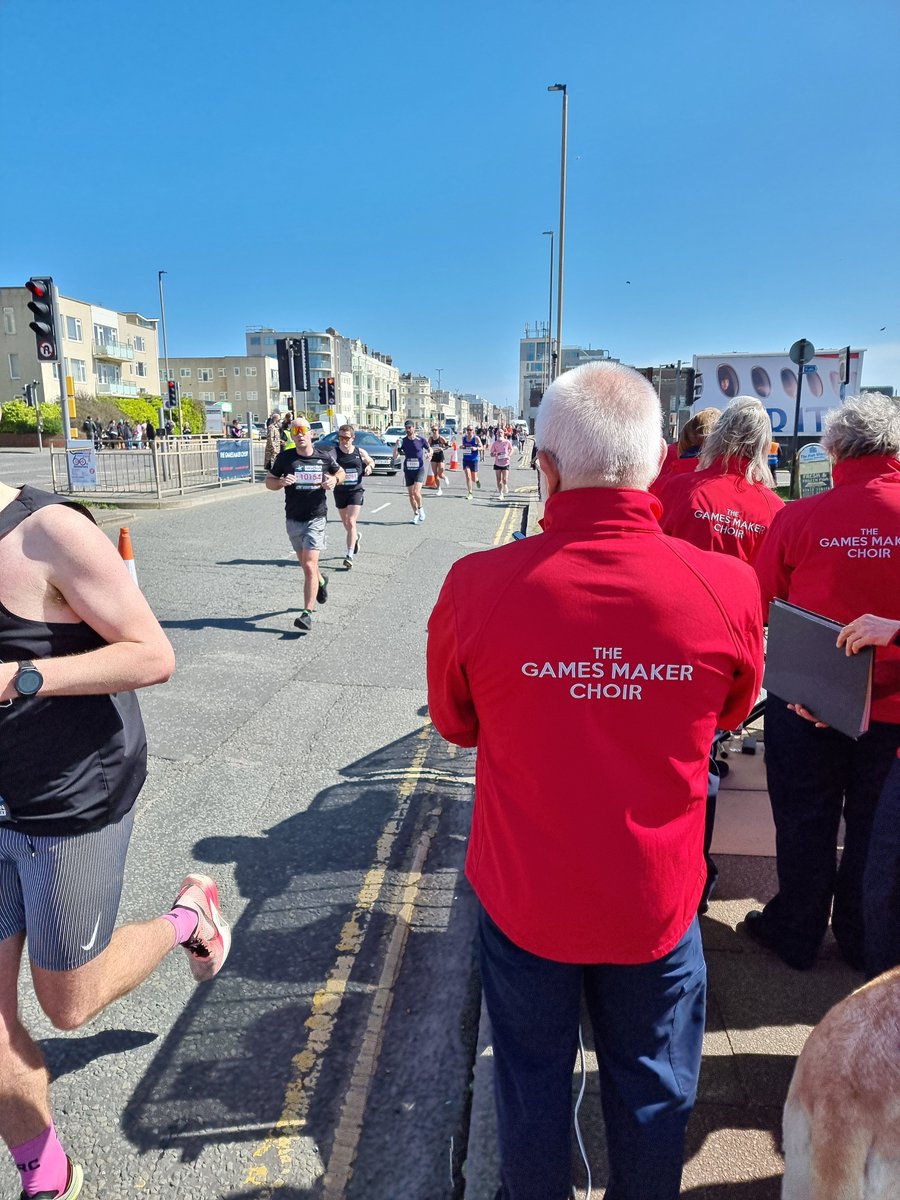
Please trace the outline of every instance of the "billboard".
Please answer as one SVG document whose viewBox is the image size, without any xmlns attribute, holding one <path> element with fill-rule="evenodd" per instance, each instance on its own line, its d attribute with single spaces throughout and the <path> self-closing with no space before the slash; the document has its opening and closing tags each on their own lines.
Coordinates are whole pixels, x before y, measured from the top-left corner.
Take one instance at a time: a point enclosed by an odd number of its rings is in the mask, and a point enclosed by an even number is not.
<svg viewBox="0 0 900 1200">
<path fill-rule="evenodd" d="M 786 351 L 779 354 L 737 354 L 693 356 L 695 375 L 693 411 L 708 407 L 725 408 L 738 394 L 758 398 L 768 411 L 775 437 L 792 436 L 800 367 L 793 363 Z M 824 414 L 841 403 L 840 362 L 841 350 L 818 350 L 812 362 L 805 367 L 801 394 L 800 435 L 809 437 L 821 434 Z M 864 350 L 851 350 L 849 374 L 845 395 L 854 395 L 859 393 Z"/>
</svg>

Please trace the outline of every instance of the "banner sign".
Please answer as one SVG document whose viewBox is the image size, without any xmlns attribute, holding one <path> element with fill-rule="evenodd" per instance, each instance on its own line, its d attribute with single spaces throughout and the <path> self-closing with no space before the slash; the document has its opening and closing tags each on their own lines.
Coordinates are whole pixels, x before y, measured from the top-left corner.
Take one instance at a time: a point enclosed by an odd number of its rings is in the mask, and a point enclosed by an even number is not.
<svg viewBox="0 0 900 1200">
<path fill-rule="evenodd" d="M 97 487 L 96 466 L 96 452 L 92 440 L 78 440 L 67 443 L 67 451 L 69 463 L 69 477 L 72 488 L 93 488 Z"/>
<path fill-rule="evenodd" d="M 833 485 L 831 459 L 818 443 L 810 443 L 801 449 L 798 456 L 799 493 L 802 498 L 830 490 Z"/>
<path fill-rule="evenodd" d="M 251 477 L 251 442 L 247 439 L 223 439 L 217 443 L 217 464 L 219 480 L 225 480 Z"/>
<path fill-rule="evenodd" d="M 736 354 L 717 356 L 694 356 L 695 384 L 693 412 L 709 407 L 723 409 L 738 395 L 757 397 L 768 411 L 775 437 L 792 436 L 798 384 L 798 369 L 785 351 L 781 354 Z M 841 350 L 819 350 L 812 361 L 805 367 L 801 394 L 800 435 L 812 436 L 821 434 L 824 414 L 842 403 L 844 395 L 840 378 Z M 849 380 L 845 387 L 847 396 L 859 393 L 864 349 L 850 352 Z"/>
</svg>

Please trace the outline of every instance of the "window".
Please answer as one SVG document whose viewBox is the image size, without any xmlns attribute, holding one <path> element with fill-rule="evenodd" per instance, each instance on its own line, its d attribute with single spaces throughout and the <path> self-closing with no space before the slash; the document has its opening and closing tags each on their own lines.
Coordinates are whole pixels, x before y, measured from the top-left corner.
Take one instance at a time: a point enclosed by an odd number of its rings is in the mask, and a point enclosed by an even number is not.
<svg viewBox="0 0 900 1200">
<path fill-rule="evenodd" d="M 15 310 L 10 307 L 4 307 L 3 314 L 4 332 L 8 335 L 15 335 L 16 331 L 15 318 Z"/>
<path fill-rule="evenodd" d="M 233 369 L 234 375 L 236 378 L 240 378 L 241 374 L 241 370 L 239 366 L 235 366 Z"/>
<path fill-rule="evenodd" d="M 65 317 L 66 329 L 66 336 L 69 341 L 82 342 L 83 338 L 82 324 L 80 318 L 67 316 Z"/>
<path fill-rule="evenodd" d="M 192 369 L 189 367 L 181 367 L 179 372 L 180 378 L 185 379 L 191 378 L 192 373 Z"/>
<path fill-rule="evenodd" d="M 211 382 L 213 378 L 212 368 L 198 368 L 198 381 L 203 382 Z"/>
<path fill-rule="evenodd" d="M 114 328 L 94 323 L 94 339 L 100 346 L 115 346 L 118 342 L 118 331 Z"/>
<path fill-rule="evenodd" d="M 16 379 L 20 378 L 19 371 L 19 355 L 14 353 L 8 353 L 9 374 L 11 379 Z"/>
<path fill-rule="evenodd" d="M 246 396 L 247 403 L 250 404 L 256 403 L 258 399 L 258 391 L 247 391 Z"/>
<path fill-rule="evenodd" d="M 249 339 L 249 344 L 252 346 L 261 346 L 261 338 L 258 336 L 251 336 Z"/>
<path fill-rule="evenodd" d="M 212 404 L 214 401 L 214 393 L 210 391 L 200 391 L 200 399 L 203 404 Z"/>
<path fill-rule="evenodd" d="M 75 382 L 87 382 L 86 364 L 85 360 L 73 359 L 69 361 L 70 372 Z"/>
<path fill-rule="evenodd" d="M 257 368 L 254 366 L 247 366 L 245 370 L 246 377 L 255 377 L 257 374 Z"/>
<path fill-rule="evenodd" d="M 234 396 L 235 403 L 236 402 L 240 402 L 241 400 L 241 392 L 239 391 L 235 391 Z"/>
<path fill-rule="evenodd" d="M 223 378 L 227 377 L 227 368 L 223 367 L 218 367 L 218 377 Z"/>
<path fill-rule="evenodd" d="M 145 337 L 138 335 L 134 335 L 133 341 L 134 349 L 140 352 L 144 352 L 146 348 Z"/>
<path fill-rule="evenodd" d="M 275 345 L 277 340 L 273 337 L 269 336 L 263 339 L 265 345 Z"/>
<path fill-rule="evenodd" d="M 219 397 L 219 402 L 223 403 L 227 402 L 228 396 L 227 391 L 220 391 L 218 395 Z"/>
<path fill-rule="evenodd" d="M 148 369 L 146 364 L 142 362 L 134 362 L 134 372 L 136 376 L 145 377 L 148 375 Z"/>
</svg>

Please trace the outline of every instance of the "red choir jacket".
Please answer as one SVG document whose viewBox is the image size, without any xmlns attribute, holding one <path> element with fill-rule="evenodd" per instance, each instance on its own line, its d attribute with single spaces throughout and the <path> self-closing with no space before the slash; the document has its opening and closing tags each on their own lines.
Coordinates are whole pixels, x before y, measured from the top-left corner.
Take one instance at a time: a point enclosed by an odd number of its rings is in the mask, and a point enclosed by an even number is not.
<svg viewBox="0 0 900 1200">
<path fill-rule="evenodd" d="M 666 533 L 688 541 L 700 548 L 729 554 L 751 563 L 776 512 L 784 507 L 784 502 L 768 487 L 760 483 L 748 483 L 743 476 L 741 462 L 732 460 L 726 468 L 718 458 L 709 467 L 691 474 L 671 476 L 661 497 L 664 511 L 660 523 Z"/>
<path fill-rule="evenodd" d="M 777 515 L 753 564 L 760 581 L 765 613 L 772 598 L 780 598 L 844 624 L 866 612 L 900 621 L 900 460 L 891 456 L 869 456 L 836 462 L 833 467 L 833 490 L 790 503 Z M 876 648 L 872 698 L 872 720 L 900 724 L 900 647 Z"/>
<path fill-rule="evenodd" d="M 673 448 L 670 446 L 657 477 L 651 484 L 649 488 L 650 493 L 662 499 L 664 491 L 671 480 L 696 471 L 699 457 L 699 451 L 691 453 L 686 457 L 670 456 L 669 451 Z M 677 442 L 674 445 L 677 453 Z"/>
<path fill-rule="evenodd" d="M 452 566 L 430 619 L 427 654 L 430 716 L 444 739 L 478 749 L 474 814 L 466 873 L 490 917 L 520 948 L 562 962 L 642 963 L 664 956 L 682 938 L 694 916 L 706 877 L 702 850 L 709 750 L 716 727 L 734 729 L 746 717 L 759 691 L 762 667 L 762 621 L 757 581 L 751 568 L 727 556 L 715 555 L 663 535 L 658 523 L 659 503 L 643 490 L 598 488 L 558 492 L 547 501 L 543 535 L 467 556 Z"/>
</svg>

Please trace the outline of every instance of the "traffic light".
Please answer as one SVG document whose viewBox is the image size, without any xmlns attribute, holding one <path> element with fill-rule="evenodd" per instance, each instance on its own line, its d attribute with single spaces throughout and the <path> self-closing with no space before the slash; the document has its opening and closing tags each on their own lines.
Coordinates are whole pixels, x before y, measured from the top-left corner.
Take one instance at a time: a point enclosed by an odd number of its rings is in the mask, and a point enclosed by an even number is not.
<svg viewBox="0 0 900 1200">
<path fill-rule="evenodd" d="M 319 404 L 323 406 L 327 406 L 327 386 L 325 378 L 320 377 L 318 380 L 318 396 Z"/>
<path fill-rule="evenodd" d="M 36 348 L 39 361 L 46 362 L 58 362 L 59 358 L 56 336 L 56 325 L 54 309 L 52 277 L 31 277 L 25 285 L 32 297 L 27 306 L 34 315 L 34 319 L 29 324 L 36 337 Z"/>
<path fill-rule="evenodd" d="M 335 382 L 334 378 L 328 378 L 326 381 L 326 385 L 327 403 L 330 405 L 334 404 L 336 396 L 335 389 Z"/>
<path fill-rule="evenodd" d="M 177 385 L 175 381 L 170 380 L 167 384 L 167 398 L 165 402 L 165 408 L 170 409 L 177 407 L 178 398 Z"/>
<path fill-rule="evenodd" d="M 850 379 L 850 370 L 851 348 L 847 346 L 839 352 L 839 380 L 840 384 L 845 385 L 849 383 Z"/>
<path fill-rule="evenodd" d="M 37 391 L 38 385 L 37 380 L 25 385 L 25 400 L 28 405 L 37 408 L 38 406 Z"/>
</svg>

